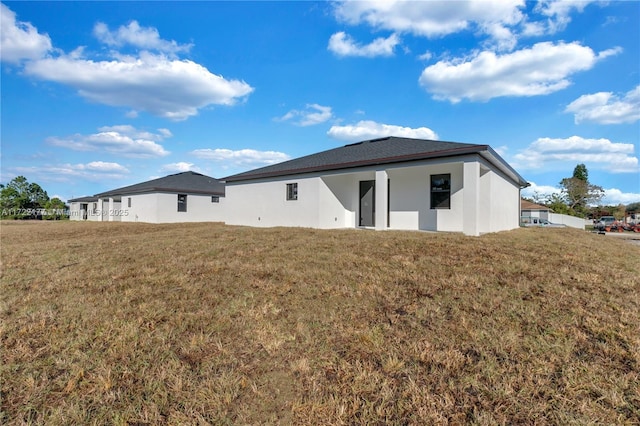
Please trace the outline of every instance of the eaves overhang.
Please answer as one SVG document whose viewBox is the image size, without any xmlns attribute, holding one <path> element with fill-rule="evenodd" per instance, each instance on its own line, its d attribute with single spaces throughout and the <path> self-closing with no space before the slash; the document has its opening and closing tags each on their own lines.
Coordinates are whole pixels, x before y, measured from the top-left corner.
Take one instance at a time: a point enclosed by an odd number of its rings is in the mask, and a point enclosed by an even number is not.
<svg viewBox="0 0 640 426">
<path fill-rule="evenodd" d="M 126 187 L 122 190 L 114 190 L 96 194 L 95 197 L 102 198 L 117 196 L 135 195 L 153 193 L 179 193 L 203 195 L 208 195 L 225 196 L 225 192 L 215 191 L 209 191 L 197 190 L 186 188 L 158 187 L 154 187 L 152 188 L 147 188 L 139 190 L 126 190 Z"/>
</svg>

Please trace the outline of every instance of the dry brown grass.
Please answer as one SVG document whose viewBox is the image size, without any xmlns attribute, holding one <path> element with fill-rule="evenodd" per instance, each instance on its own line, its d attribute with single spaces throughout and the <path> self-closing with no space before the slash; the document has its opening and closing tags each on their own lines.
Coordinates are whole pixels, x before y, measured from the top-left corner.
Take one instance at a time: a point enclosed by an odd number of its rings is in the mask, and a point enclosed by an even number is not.
<svg viewBox="0 0 640 426">
<path fill-rule="evenodd" d="M 640 248 L 613 238 L 564 229 L 524 229 L 474 238 L 451 234 L 293 229 L 256 229 L 209 224 L 177 225 L 3 222 L 1 226 L 0 339 L 0 423 L 17 424 L 433 424 L 640 424 Z"/>
</svg>

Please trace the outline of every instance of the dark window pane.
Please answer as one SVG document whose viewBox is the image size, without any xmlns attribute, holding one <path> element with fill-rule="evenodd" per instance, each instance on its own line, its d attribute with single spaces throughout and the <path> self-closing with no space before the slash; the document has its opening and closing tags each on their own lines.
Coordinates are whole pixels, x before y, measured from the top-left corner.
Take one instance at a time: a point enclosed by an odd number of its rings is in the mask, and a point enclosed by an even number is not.
<svg viewBox="0 0 640 426">
<path fill-rule="evenodd" d="M 450 174 L 439 174 L 437 175 L 431 175 L 431 209 L 450 209 Z"/>
<path fill-rule="evenodd" d="M 298 196 L 298 192 L 297 183 L 291 183 L 286 185 L 287 193 L 287 200 L 297 200 Z"/>
<path fill-rule="evenodd" d="M 186 212 L 187 210 L 187 195 L 182 194 L 178 194 L 178 203 L 177 208 L 178 212 Z"/>
</svg>

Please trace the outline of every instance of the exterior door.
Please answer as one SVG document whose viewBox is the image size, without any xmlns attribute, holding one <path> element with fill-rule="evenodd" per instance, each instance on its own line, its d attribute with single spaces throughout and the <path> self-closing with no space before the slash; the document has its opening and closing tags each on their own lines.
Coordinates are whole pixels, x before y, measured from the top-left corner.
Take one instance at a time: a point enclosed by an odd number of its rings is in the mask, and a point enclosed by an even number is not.
<svg viewBox="0 0 640 426">
<path fill-rule="evenodd" d="M 360 213 L 359 226 L 371 227 L 375 226 L 375 180 L 369 180 L 367 181 L 360 181 Z"/>
</svg>

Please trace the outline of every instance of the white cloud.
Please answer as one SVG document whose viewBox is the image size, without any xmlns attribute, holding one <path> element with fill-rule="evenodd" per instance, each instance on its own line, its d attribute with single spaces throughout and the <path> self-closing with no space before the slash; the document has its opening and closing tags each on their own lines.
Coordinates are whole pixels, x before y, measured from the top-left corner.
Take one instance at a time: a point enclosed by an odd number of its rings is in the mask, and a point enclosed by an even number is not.
<svg viewBox="0 0 640 426">
<path fill-rule="evenodd" d="M 438 136 L 434 131 L 426 127 L 413 128 L 379 123 L 367 120 L 363 120 L 354 125 L 336 126 L 332 126 L 327 134 L 331 137 L 335 139 L 352 142 L 390 136 L 437 140 Z"/>
<path fill-rule="evenodd" d="M 171 137 L 173 136 L 170 130 L 165 128 L 160 128 L 156 130 L 165 138 Z"/>
<path fill-rule="evenodd" d="M 290 159 L 290 156 L 284 153 L 275 151 L 259 151 L 251 149 L 232 150 L 219 148 L 217 149 L 198 149 L 190 152 L 198 158 L 223 163 L 223 168 L 253 166 L 261 166 L 279 163 Z"/>
<path fill-rule="evenodd" d="M 606 170 L 612 173 L 640 173 L 638 158 L 634 154 L 634 144 L 612 142 L 607 139 L 588 139 L 577 136 L 573 136 L 565 139 L 540 138 L 514 156 L 513 166 L 519 169 L 540 169 L 558 165 L 563 168 L 571 167 L 577 163 L 583 163 L 590 167 Z"/>
<path fill-rule="evenodd" d="M 418 81 L 436 99 L 450 101 L 454 103 L 466 98 L 472 101 L 487 101 L 495 97 L 512 96 L 532 96 L 549 94 L 565 88 L 571 84 L 569 78 L 572 74 L 592 68 L 598 60 L 620 51 L 616 48 L 596 54 L 589 48 L 576 43 L 562 43 L 541 42 L 529 48 L 502 55 L 489 51 L 482 51 L 469 58 L 445 61 L 441 61 L 424 69 Z"/>
<path fill-rule="evenodd" d="M 35 27 L 28 23 L 16 22 L 14 13 L 2 4 L 2 60 L 12 62 L 28 59 L 24 67 L 24 74 L 44 80 L 67 85 L 77 90 L 79 95 L 91 101 L 112 106 L 133 108 L 125 114 L 133 119 L 142 110 L 158 116 L 178 121 L 197 114 L 199 109 L 212 105 L 233 105 L 247 97 L 254 89 L 242 80 L 230 80 L 212 73 L 205 67 L 192 61 L 176 59 L 176 54 L 188 51 L 192 46 L 162 39 L 155 28 L 141 26 L 135 21 L 112 32 L 103 22 L 95 25 L 94 34 L 101 42 L 115 48 L 133 46 L 142 50 L 134 56 L 111 51 L 111 60 L 95 60 L 84 57 L 84 50 L 81 46 L 67 54 L 45 57 L 46 53 L 52 50 L 51 41 L 47 35 L 40 35 Z"/>
<path fill-rule="evenodd" d="M 334 11 L 337 18 L 342 21 L 352 25 L 366 23 L 374 28 L 414 34 L 419 36 L 434 37 L 440 37 L 466 30 L 478 30 L 489 33 L 495 30 L 495 26 L 514 26 L 524 18 L 520 9 L 525 5 L 524 0 L 449 1 L 344 1 L 336 2 Z"/>
<path fill-rule="evenodd" d="M 426 51 L 426 52 L 418 56 L 417 58 L 421 60 L 426 61 L 430 60 L 433 56 L 433 55 L 430 51 Z"/>
<path fill-rule="evenodd" d="M 183 172 L 192 171 L 199 172 L 200 169 L 197 167 L 195 167 L 193 163 L 183 162 L 175 162 L 177 163 L 172 163 L 164 165 L 160 168 L 162 172 Z"/>
<path fill-rule="evenodd" d="M 137 57 L 122 57 L 109 61 L 96 61 L 68 56 L 42 59 L 27 63 L 24 70 L 28 74 L 46 80 L 65 84 L 77 89 L 80 95 L 92 101 L 108 105 L 128 107 L 173 120 L 183 120 L 198 113 L 198 109 L 211 105 L 232 105 L 252 92 L 253 88 L 243 81 L 226 79 L 221 76 L 213 74 L 203 66 L 188 60 L 172 60 L 163 55 L 157 55 L 143 52 Z"/>
<path fill-rule="evenodd" d="M 125 167 L 113 162 L 94 161 L 86 164 L 79 164 L 75 166 L 80 170 L 86 170 L 100 172 L 123 172 L 125 173 L 130 172 Z"/>
<path fill-rule="evenodd" d="M 352 25 L 367 24 L 375 30 L 386 30 L 431 38 L 443 37 L 460 32 L 468 32 L 480 37 L 485 36 L 486 40 L 483 44 L 497 50 L 506 51 L 514 49 L 520 36 L 539 36 L 553 34 L 566 28 L 571 19 L 571 13 L 581 13 L 593 0 L 568 1 L 562 0 L 540 0 L 534 8 L 527 11 L 527 2 L 523 0 L 442 1 L 407 1 L 397 0 L 375 1 L 351 1 L 341 0 L 334 3 L 334 14 L 337 20 Z"/>
<path fill-rule="evenodd" d="M 99 128 L 99 132 L 94 134 L 86 135 L 77 134 L 65 137 L 53 137 L 47 138 L 47 142 L 52 145 L 66 148 L 78 151 L 100 151 L 115 155 L 120 155 L 125 157 L 148 158 L 165 156 L 169 154 L 161 145 L 157 143 L 172 135 L 167 129 L 159 129 L 158 133 L 154 133 L 138 130 L 132 126 L 126 125 L 118 126 L 107 126 Z"/>
<path fill-rule="evenodd" d="M 565 0 L 543 0 L 538 2 L 533 11 L 540 14 L 547 19 L 536 24 L 541 34 L 552 34 L 564 30 L 571 21 L 571 13 L 575 11 L 582 12 L 586 6 L 596 1 L 590 0 L 569 1 Z"/>
<path fill-rule="evenodd" d="M 517 44 L 517 37 L 510 28 L 508 28 L 498 23 L 487 24 L 483 29 L 483 31 L 490 36 L 490 42 L 484 44 L 488 46 L 488 47 L 498 51 L 509 51 L 514 49 Z"/>
<path fill-rule="evenodd" d="M 378 38 L 366 45 L 362 45 L 358 43 L 350 36 L 343 32 L 339 32 L 332 35 L 329 40 L 328 49 L 336 55 L 345 57 L 350 56 L 366 57 L 391 56 L 394 54 L 394 48 L 400 43 L 400 39 L 395 33 L 386 38 Z"/>
<path fill-rule="evenodd" d="M 603 124 L 610 124 L 631 123 L 640 120 L 640 85 L 634 89 L 626 93 L 621 99 L 611 92 L 600 92 L 581 96 L 566 107 L 565 112 L 574 113 L 575 124 L 578 124 L 584 121 L 588 121 Z"/>
<path fill-rule="evenodd" d="M 604 189 L 605 194 L 600 204 L 606 205 L 610 205 L 629 204 L 637 202 L 640 202 L 640 193 L 625 193 L 620 190 L 616 188 L 611 188 L 607 189 Z"/>
<path fill-rule="evenodd" d="M 283 116 L 275 119 L 277 121 L 286 121 L 293 120 L 294 124 L 301 126 L 309 126 L 318 124 L 328 121 L 332 116 L 332 108 L 327 106 L 322 106 L 318 104 L 307 104 L 304 110 L 292 110 L 288 112 Z"/>
<path fill-rule="evenodd" d="M 502 146 L 494 147 L 495 152 L 502 157 L 504 157 L 507 153 L 509 149 L 510 148 L 506 145 L 500 145 Z"/>
<path fill-rule="evenodd" d="M 127 26 L 121 26 L 115 31 L 110 31 L 107 25 L 101 22 L 96 23 L 94 27 L 93 33 L 99 41 L 110 46 L 119 47 L 130 45 L 147 50 L 155 50 L 166 53 L 171 53 L 188 52 L 194 44 L 179 45 L 176 41 L 169 41 L 161 39 L 158 30 L 152 27 L 141 27 L 136 20 L 130 22 Z"/>
<path fill-rule="evenodd" d="M 534 182 L 530 182 L 528 187 L 522 189 L 521 193 L 522 197 L 533 198 L 537 196 L 543 198 L 548 195 L 555 194 L 560 194 L 561 190 L 560 188 L 548 185 L 538 185 Z"/>
<path fill-rule="evenodd" d="M 117 163 L 98 161 L 74 164 L 67 163 L 26 167 L 15 167 L 10 169 L 10 172 L 20 175 L 24 175 L 36 181 L 50 182 L 73 183 L 79 180 L 84 180 L 94 182 L 102 182 L 112 180 L 123 179 L 129 174 L 129 170 L 125 167 Z"/>
<path fill-rule="evenodd" d="M 42 57 L 52 49 L 52 42 L 47 34 L 39 34 L 37 29 L 31 23 L 16 21 L 16 14 L 3 4 L 0 4 L 0 57 L 2 61 L 18 63 L 22 60 L 29 59 L 37 59 Z"/>
<path fill-rule="evenodd" d="M 132 138 L 139 139 L 155 141 L 162 141 L 162 140 L 173 136 L 170 130 L 163 128 L 157 129 L 157 133 L 153 133 L 148 131 L 138 130 L 134 126 L 128 125 L 116 125 L 114 126 L 104 126 L 97 129 L 101 132 L 114 132 L 126 135 Z"/>
</svg>

